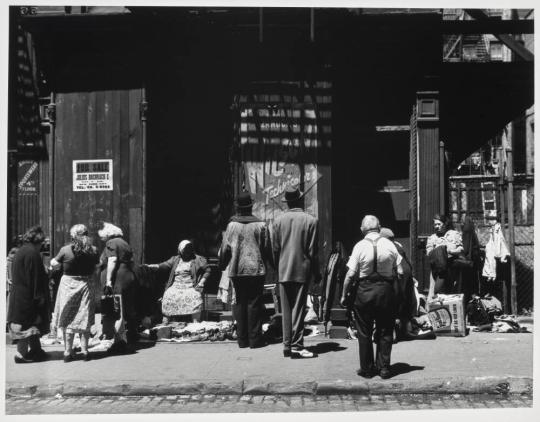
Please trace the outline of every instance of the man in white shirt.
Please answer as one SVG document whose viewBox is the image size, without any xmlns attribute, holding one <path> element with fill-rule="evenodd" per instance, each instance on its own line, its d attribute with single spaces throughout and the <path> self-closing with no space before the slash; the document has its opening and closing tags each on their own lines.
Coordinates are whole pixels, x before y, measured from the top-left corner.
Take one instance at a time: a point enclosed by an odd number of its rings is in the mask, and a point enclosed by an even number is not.
<svg viewBox="0 0 540 422">
<path fill-rule="evenodd" d="M 394 282 L 397 276 L 402 276 L 401 257 L 393 243 L 379 234 L 380 228 L 379 220 L 374 216 L 368 215 L 362 220 L 361 229 L 365 237 L 359 242 L 355 246 L 347 264 L 348 270 L 344 283 L 341 304 L 346 307 L 346 295 L 354 282 L 357 286 L 357 290 L 354 300 L 353 313 L 358 332 L 360 368 L 357 372 L 361 377 L 370 378 L 378 373 L 384 379 L 391 377 L 390 366 L 390 358 L 393 339 L 393 332 L 397 307 L 395 301 Z M 374 361 L 373 344 L 372 339 L 374 322 L 376 326 L 376 337 L 377 347 L 376 362 Z"/>
</svg>

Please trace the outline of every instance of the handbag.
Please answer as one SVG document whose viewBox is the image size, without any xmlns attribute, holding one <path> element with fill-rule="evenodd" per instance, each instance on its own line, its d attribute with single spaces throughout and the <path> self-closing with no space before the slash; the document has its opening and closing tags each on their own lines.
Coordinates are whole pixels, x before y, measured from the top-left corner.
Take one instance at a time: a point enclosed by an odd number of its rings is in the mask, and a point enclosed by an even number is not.
<svg viewBox="0 0 540 422">
<path fill-rule="evenodd" d="M 121 315 L 121 295 L 114 294 L 111 287 L 105 287 L 101 299 L 100 304 L 100 308 L 102 315 L 114 318 L 115 320 L 120 319 Z"/>
<path fill-rule="evenodd" d="M 462 253 L 457 256 L 451 260 L 451 266 L 455 268 L 468 269 L 472 268 L 474 264 L 473 261 L 467 258 L 464 253 Z"/>
</svg>

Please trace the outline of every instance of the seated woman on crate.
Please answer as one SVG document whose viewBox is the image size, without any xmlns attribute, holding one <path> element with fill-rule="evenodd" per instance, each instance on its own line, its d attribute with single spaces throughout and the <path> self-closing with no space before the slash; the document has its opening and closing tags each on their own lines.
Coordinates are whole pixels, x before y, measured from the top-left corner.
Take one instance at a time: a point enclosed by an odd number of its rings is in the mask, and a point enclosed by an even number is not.
<svg viewBox="0 0 540 422">
<path fill-rule="evenodd" d="M 464 251 L 461 232 L 454 230 L 451 220 L 445 215 L 436 214 L 433 219 L 434 229 L 435 232 L 427 238 L 426 253 L 430 262 L 431 267 L 428 300 L 432 298 L 439 293 L 447 294 L 455 292 L 455 285 L 460 275 L 460 271 L 456 262 L 457 259 L 462 257 Z"/>
<path fill-rule="evenodd" d="M 163 324 L 167 324 L 176 319 L 183 319 L 191 317 L 194 322 L 199 322 L 203 300 L 202 295 L 202 291 L 205 283 L 210 274 L 211 270 L 205 258 L 195 254 L 193 243 L 187 240 L 182 240 L 178 247 L 178 254 L 159 264 L 152 264 L 147 266 L 158 271 L 167 271 L 169 274 L 168 279 L 161 302 L 162 304 Z"/>
</svg>

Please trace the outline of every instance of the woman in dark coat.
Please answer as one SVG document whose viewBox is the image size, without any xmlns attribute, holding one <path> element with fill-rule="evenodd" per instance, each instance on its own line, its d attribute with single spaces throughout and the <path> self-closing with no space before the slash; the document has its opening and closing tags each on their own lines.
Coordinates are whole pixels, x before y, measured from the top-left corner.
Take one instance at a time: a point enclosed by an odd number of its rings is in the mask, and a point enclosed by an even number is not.
<svg viewBox="0 0 540 422">
<path fill-rule="evenodd" d="M 103 330 L 107 339 L 115 338 L 115 342 L 109 352 L 121 352 L 127 349 L 126 341 L 130 344 L 136 343 L 138 336 L 137 330 L 138 324 L 136 307 L 138 283 L 135 266 L 133 260 L 133 251 L 131 247 L 123 238 L 123 233 L 121 229 L 109 223 L 104 223 L 103 229 L 98 231 L 99 236 L 106 243 L 100 259 L 101 277 L 102 284 L 122 298 L 122 318 L 125 322 L 125 334 L 122 326 L 118 326 L 118 320 L 113 322 L 109 316 L 103 315 Z"/>
<path fill-rule="evenodd" d="M 44 231 L 38 226 L 33 226 L 23 235 L 23 244 L 16 253 L 11 266 L 12 276 L 12 283 L 9 301 L 9 311 L 7 319 L 12 339 L 18 340 L 15 358 L 15 363 L 21 363 L 44 360 L 47 356 L 41 347 L 40 337 L 49 332 L 49 298 L 48 279 L 40 253 L 41 246 L 45 239 Z"/>
</svg>

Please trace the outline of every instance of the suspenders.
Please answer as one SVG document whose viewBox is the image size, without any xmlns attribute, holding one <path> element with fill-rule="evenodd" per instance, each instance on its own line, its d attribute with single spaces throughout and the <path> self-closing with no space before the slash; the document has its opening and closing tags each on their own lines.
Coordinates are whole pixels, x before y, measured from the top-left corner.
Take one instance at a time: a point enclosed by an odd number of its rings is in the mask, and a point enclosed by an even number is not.
<svg viewBox="0 0 540 422">
<path fill-rule="evenodd" d="M 374 255 L 373 258 L 373 269 L 370 274 L 366 276 L 361 278 L 361 280 L 382 281 L 391 281 L 393 277 L 387 277 L 383 276 L 378 273 L 378 264 L 377 243 L 380 238 L 380 236 L 374 240 L 367 238 L 363 239 L 372 242 Z"/>
</svg>

